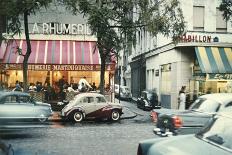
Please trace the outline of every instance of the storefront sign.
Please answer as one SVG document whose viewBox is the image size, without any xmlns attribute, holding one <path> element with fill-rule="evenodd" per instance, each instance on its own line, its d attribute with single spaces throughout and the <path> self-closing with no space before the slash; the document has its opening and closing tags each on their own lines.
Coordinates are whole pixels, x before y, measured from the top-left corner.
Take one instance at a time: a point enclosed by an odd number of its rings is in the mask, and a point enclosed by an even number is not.
<svg viewBox="0 0 232 155">
<path fill-rule="evenodd" d="M 50 64 L 38 64 L 34 65 L 30 64 L 28 66 L 28 70 L 41 71 L 100 71 L 101 67 L 100 65 L 80 65 L 62 64 L 58 65 Z M 22 70 L 22 64 L 5 64 L 5 66 L 1 65 L 2 67 L 3 68 L 7 70 Z M 106 65 L 106 71 L 113 71 L 115 69 L 115 65 L 111 64 L 112 65 Z"/>
<path fill-rule="evenodd" d="M 92 65 L 52 65 L 52 70 L 55 71 L 60 71 L 58 70 L 65 71 L 70 71 L 81 70 L 88 71 L 92 71 L 94 70 L 94 66 Z"/>
<path fill-rule="evenodd" d="M 211 80 L 232 80 L 232 74 L 209 74 L 208 79 Z"/>
<path fill-rule="evenodd" d="M 44 70 L 49 71 L 51 70 L 51 65 L 28 65 L 28 70 L 33 70 L 40 71 Z"/>
<path fill-rule="evenodd" d="M 35 34 L 52 34 L 65 35 L 63 34 L 72 35 L 91 35 L 91 32 L 89 27 L 88 24 L 72 24 L 54 23 L 42 23 L 42 25 L 37 23 L 34 23 L 32 30 L 30 33 Z"/>
<path fill-rule="evenodd" d="M 208 43 L 212 42 L 212 37 L 211 36 L 203 35 L 182 35 L 184 36 L 180 37 L 180 41 L 183 42 L 208 42 Z"/>
<path fill-rule="evenodd" d="M 22 64 L 6 64 L 4 67 L 5 70 L 21 70 L 22 68 Z"/>
</svg>

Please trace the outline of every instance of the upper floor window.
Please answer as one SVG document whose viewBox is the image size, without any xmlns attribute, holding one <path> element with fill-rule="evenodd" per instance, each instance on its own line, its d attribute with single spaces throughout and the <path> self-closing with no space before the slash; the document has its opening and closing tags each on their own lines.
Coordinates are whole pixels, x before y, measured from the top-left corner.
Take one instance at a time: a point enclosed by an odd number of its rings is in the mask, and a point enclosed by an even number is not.
<svg viewBox="0 0 232 155">
<path fill-rule="evenodd" d="M 204 31 L 204 10 L 205 10 L 204 6 L 194 6 L 193 9 L 193 30 L 202 31 Z"/>
<path fill-rule="evenodd" d="M 226 32 L 227 30 L 227 23 L 225 19 L 223 17 L 223 12 L 218 9 L 220 8 L 217 8 L 216 11 L 216 31 L 219 32 Z"/>
</svg>

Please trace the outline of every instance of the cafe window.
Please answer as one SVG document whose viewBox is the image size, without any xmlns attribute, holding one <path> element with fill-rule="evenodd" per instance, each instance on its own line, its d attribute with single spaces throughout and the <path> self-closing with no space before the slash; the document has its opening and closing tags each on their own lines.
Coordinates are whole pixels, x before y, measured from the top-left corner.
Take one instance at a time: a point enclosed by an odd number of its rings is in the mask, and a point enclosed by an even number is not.
<svg viewBox="0 0 232 155">
<path fill-rule="evenodd" d="M 200 31 L 204 31 L 204 10 L 205 10 L 204 6 L 194 6 L 193 9 L 193 30 Z"/>
<path fill-rule="evenodd" d="M 216 31 L 219 32 L 226 32 L 227 30 L 227 23 L 225 19 L 223 17 L 223 12 L 218 9 L 220 8 L 217 8 L 216 11 Z"/>
</svg>

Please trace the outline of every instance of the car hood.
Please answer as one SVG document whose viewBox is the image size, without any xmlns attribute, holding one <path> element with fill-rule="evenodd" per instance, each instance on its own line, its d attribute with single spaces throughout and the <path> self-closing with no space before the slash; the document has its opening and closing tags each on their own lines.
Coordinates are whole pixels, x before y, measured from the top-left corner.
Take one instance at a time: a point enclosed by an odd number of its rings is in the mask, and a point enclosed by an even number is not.
<svg viewBox="0 0 232 155">
<path fill-rule="evenodd" d="M 223 155 L 227 155 L 231 154 L 231 153 L 220 148 L 214 145 L 208 143 L 198 138 L 193 135 L 187 135 L 183 136 L 180 136 L 163 139 L 164 140 L 155 141 L 147 151 L 146 154 L 149 155 L 194 155 L 200 155 L 198 154 L 209 155 L 218 154 Z"/>
<path fill-rule="evenodd" d="M 36 105 L 42 106 L 46 106 L 51 107 L 51 105 L 47 103 L 40 102 L 36 102 Z"/>
</svg>

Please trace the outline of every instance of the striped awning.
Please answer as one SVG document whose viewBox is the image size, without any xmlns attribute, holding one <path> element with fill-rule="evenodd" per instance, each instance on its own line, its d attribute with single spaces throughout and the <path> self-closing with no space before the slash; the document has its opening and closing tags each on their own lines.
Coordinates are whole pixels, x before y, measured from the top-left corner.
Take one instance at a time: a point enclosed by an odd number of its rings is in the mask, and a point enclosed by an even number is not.
<svg viewBox="0 0 232 155">
<path fill-rule="evenodd" d="M 99 53 L 96 47 L 95 48 L 96 42 L 88 41 L 78 41 L 46 40 L 32 40 L 31 42 L 31 46 L 32 52 L 29 58 L 28 63 L 29 64 L 79 64 L 86 65 L 84 64 L 93 65 L 97 65 L 101 63 Z M 20 56 L 17 52 L 17 48 L 18 46 L 22 50 L 22 54 L 25 54 L 27 49 L 26 40 L 14 40 L 16 41 L 11 41 L 4 50 L 5 46 L 1 47 L 0 54 L 0 60 L 2 56 L 2 58 L 1 63 L 6 64 L 22 64 L 23 62 L 23 56 Z"/>
<path fill-rule="evenodd" d="M 0 60 L 2 60 L 5 54 L 6 49 L 7 45 L 7 42 L 3 40 L 0 46 Z"/>
<path fill-rule="evenodd" d="M 232 48 L 218 47 L 195 47 L 195 51 L 202 73 L 232 73 Z"/>
</svg>

